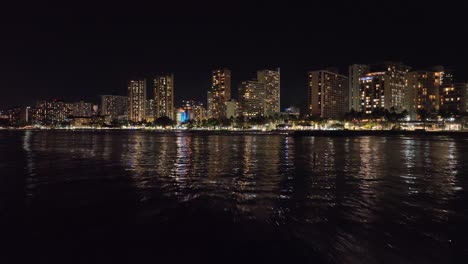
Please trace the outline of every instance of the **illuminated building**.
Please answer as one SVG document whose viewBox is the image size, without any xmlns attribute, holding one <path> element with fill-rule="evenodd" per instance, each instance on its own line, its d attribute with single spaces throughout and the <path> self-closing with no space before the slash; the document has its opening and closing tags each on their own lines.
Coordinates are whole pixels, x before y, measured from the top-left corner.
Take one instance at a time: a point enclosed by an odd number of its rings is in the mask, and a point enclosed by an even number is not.
<svg viewBox="0 0 468 264">
<path fill-rule="evenodd" d="M 440 110 L 447 113 L 452 114 L 457 114 L 462 113 L 467 111 L 467 103 L 468 83 L 457 83 L 453 84 L 445 84 L 441 86 L 440 91 Z"/>
<path fill-rule="evenodd" d="M 393 108 L 396 112 L 400 112 L 408 108 L 408 102 L 406 92 L 407 88 L 406 81 L 406 75 L 411 68 L 401 63 L 387 62 L 382 64 L 371 67 L 375 72 L 384 72 L 386 76 L 385 75 L 384 104 L 384 108 L 389 110 Z"/>
<path fill-rule="evenodd" d="M 57 125 L 65 121 L 70 114 L 70 110 L 66 103 L 56 100 L 51 101 L 41 101 L 36 104 L 35 112 L 33 116 L 34 123 L 44 125 Z"/>
<path fill-rule="evenodd" d="M 209 107 L 214 108 L 213 99 L 213 97 L 211 89 L 207 91 L 207 117 L 210 118 L 212 117 L 212 114 L 211 113 L 215 111 L 211 111 Z"/>
<path fill-rule="evenodd" d="M 19 119 L 19 123 L 22 124 L 29 124 L 31 120 L 30 114 L 32 111 L 31 112 L 31 107 L 27 106 L 29 107 L 21 107 Z"/>
<path fill-rule="evenodd" d="M 155 118 L 166 116 L 173 120 L 174 120 L 174 75 L 160 75 L 155 77 L 153 81 L 154 89 L 154 96 L 156 113 L 155 114 Z"/>
<path fill-rule="evenodd" d="M 186 123 L 190 121 L 190 118 L 187 112 L 184 111 L 181 115 L 181 121 L 182 123 Z"/>
<path fill-rule="evenodd" d="M 128 120 L 128 109 L 129 97 L 125 96 L 109 95 L 101 95 L 101 101 L 100 114 L 103 116 L 109 116 L 111 120 Z"/>
<path fill-rule="evenodd" d="M 262 70 L 257 72 L 257 78 L 258 82 L 263 84 L 265 88 L 265 95 L 264 99 L 265 103 L 264 110 L 264 116 L 271 116 L 275 114 L 280 112 L 280 71 L 279 67 L 276 71 L 268 70 Z"/>
<path fill-rule="evenodd" d="M 180 120 L 178 117 L 178 121 L 179 120 L 183 123 L 191 121 L 200 122 L 205 119 L 206 119 L 206 110 L 201 102 L 196 102 L 193 100 L 184 100 L 182 101 L 182 105 L 181 109 L 185 112 L 180 114 Z M 180 112 L 179 110 L 178 113 Z"/>
<path fill-rule="evenodd" d="M 214 70 L 212 73 L 212 85 L 208 93 L 208 112 L 210 117 L 219 119 L 226 118 L 226 107 L 225 103 L 231 99 L 231 74 L 230 70 L 226 69 L 220 70 Z"/>
<path fill-rule="evenodd" d="M 342 117 L 348 109 L 347 105 L 348 103 L 348 79 L 346 76 L 338 74 L 337 73 L 325 70 L 321 70 L 317 71 L 312 71 L 308 73 L 308 106 L 309 114 L 322 117 L 323 118 L 329 118 L 336 119 Z"/>
<path fill-rule="evenodd" d="M 197 105 L 194 100 L 183 100 L 182 103 L 182 108 L 186 114 L 185 114 L 184 118 L 185 122 L 196 119 L 195 118 L 195 108 Z"/>
<path fill-rule="evenodd" d="M 193 120 L 198 123 L 200 123 L 204 120 L 207 119 L 207 111 L 203 105 L 204 104 L 200 103 L 199 104 L 195 106 L 193 110 L 194 114 L 194 118 Z"/>
<path fill-rule="evenodd" d="M 178 108 L 176 111 L 176 121 L 177 125 L 179 125 L 183 123 L 185 123 L 189 121 L 187 114 L 183 108 Z"/>
<path fill-rule="evenodd" d="M 93 104 L 82 101 L 74 103 L 68 103 L 67 106 L 70 110 L 70 115 L 76 117 L 89 117 L 93 115 Z"/>
<path fill-rule="evenodd" d="M 31 119 L 30 117 L 30 113 L 32 113 L 31 108 L 29 107 L 14 107 L 5 111 L 0 111 L 0 124 L 11 126 L 23 126 L 29 124 Z"/>
<path fill-rule="evenodd" d="M 413 71 L 408 73 L 406 78 L 407 86 L 407 109 L 411 120 L 421 120 L 421 115 L 423 112 L 429 114 L 435 114 L 439 109 L 439 93 L 441 82 L 441 76 L 444 72 L 422 71 Z"/>
<path fill-rule="evenodd" d="M 11 126 L 16 126 L 20 125 L 21 121 L 22 109 L 21 107 L 13 107 L 15 108 L 8 109 L 6 113 L 6 115 L 7 123 Z"/>
<path fill-rule="evenodd" d="M 239 107 L 238 102 L 237 102 L 234 100 L 230 100 L 225 103 L 226 105 L 226 118 L 236 117 L 238 113 L 238 109 Z"/>
<path fill-rule="evenodd" d="M 146 103 L 146 121 L 149 122 L 153 122 L 155 120 L 156 110 L 155 101 L 152 99 L 148 99 Z"/>
<path fill-rule="evenodd" d="M 352 109 L 356 111 L 360 111 L 361 107 L 360 102 L 360 78 L 362 77 L 369 72 L 369 66 L 367 65 L 358 64 L 354 64 L 350 66 L 349 67 L 349 80 L 348 103 L 348 111 L 351 111 Z"/>
<path fill-rule="evenodd" d="M 265 94 L 265 89 L 264 84 L 257 81 L 245 81 L 240 84 L 239 89 L 239 103 L 240 113 L 245 117 L 253 117 L 261 115 L 264 115 L 264 108 L 265 100 L 264 102 Z"/>
<path fill-rule="evenodd" d="M 110 124 L 112 120 L 111 120 L 110 116 L 107 115 L 103 116 L 95 115 L 97 116 L 83 117 L 71 117 L 70 120 L 70 124 L 74 127 L 87 127 L 91 126 L 96 127 L 102 126 L 102 124 Z"/>
<path fill-rule="evenodd" d="M 440 72 L 441 74 L 441 85 L 444 84 L 453 84 L 454 82 L 454 71 L 450 69 L 446 69 L 442 66 L 436 66 L 433 71 Z"/>
<path fill-rule="evenodd" d="M 468 83 L 457 83 L 459 84 L 454 84 L 457 85 L 461 89 L 462 101 L 461 106 L 461 110 L 463 113 L 467 113 L 468 111 Z"/>
<path fill-rule="evenodd" d="M 145 120 L 146 108 L 145 109 L 146 99 L 146 79 L 140 79 L 138 80 L 130 80 L 128 84 L 129 110 L 129 115 L 130 121 L 135 122 L 140 122 Z"/>
<path fill-rule="evenodd" d="M 385 108 L 385 88 L 387 76 L 384 72 L 374 72 L 366 74 L 360 78 L 360 104 L 361 108 L 359 110 L 369 114 L 375 110 L 379 108 Z"/>
<path fill-rule="evenodd" d="M 181 112 L 180 121 L 182 123 L 186 123 L 190 121 L 190 119 L 189 115 L 186 111 L 182 111 L 184 112 Z"/>
<path fill-rule="evenodd" d="M 0 119 L 6 120 L 8 119 L 8 115 L 6 110 L 0 110 Z"/>
<path fill-rule="evenodd" d="M 9 122 L 9 117 L 7 113 L 7 111 L 4 111 L 0 110 L 0 127 L 8 126 L 10 125 Z"/>
<path fill-rule="evenodd" d="M 76 117 L 72 117 L 71 120 L 71 125 L 74 127 L 78 127 L 91 126 L 93 123 L 93 118 L 91 117 L 86 117 L 78 116 Z"/>
<path fill-rule="evenodd" d="M 373 71 L 363 75 L 359 80 L 360 109 L 355 109 L 369 114 L 370 113 L 378 108 L 381 108 L 398 112 L 402 112 L 404 110 L 409 108 L 409 95 L 407 81 L 407 74 L 410 68 L 400 63 L 386 63 L 371 67 Z"/>
</svg>

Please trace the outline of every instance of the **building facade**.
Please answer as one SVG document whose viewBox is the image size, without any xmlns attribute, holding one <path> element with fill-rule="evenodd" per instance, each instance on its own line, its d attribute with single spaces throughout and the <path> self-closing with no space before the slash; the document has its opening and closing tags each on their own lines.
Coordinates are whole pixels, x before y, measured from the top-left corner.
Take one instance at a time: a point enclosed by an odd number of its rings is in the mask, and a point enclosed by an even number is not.
<svg viewBox="0 0 468 264">
<path fill-rule="evenodd" d="M 392 110 L 399 113 L 405 110 L 408 110 L 410 106 L 410 100 L 409 98 L 411 95 L 408 88 L 408 73 L 411 68 L 400 63 L 382 63 L 384 64 L 374 65 L 369 68 L 374 71 L 362 75 L 359 79 L 359 108 L 354 110 L 363 111 L 368 114 L 379 108 L 382 108 L 388 110 Z"/>
<path fill-rule="evenodd" d="M 360 111 L 361 107 L 360 100 L 361 96 L 360 95 L 360 78 L 362 77 L 370 71 L 369 65 L 358 64 L 354 64 L 350 66 L 349 67 L 349 78 L 348 105 L 348 111 L 354 110 L 356 111 Z"/>
<path fill-rule="evenodd" d="M 150 99 L 146 101 L 146 120 L 149 122 L 153 122 L 155 119 L 156 113 L 156 109 L 155 100 L 151 99 Z"/>
<path fill-rule="evenodd" d="M 70 113 L 71 116 L 78 117 L 91 117 L 93 114 L 94 113 L 93 108 L 93 104 L 88 102 L 80 101 L 81 102 L 77 102 L 68 104 L 71 112 Z"/>
<path fill-rule="evenodd" d="M 385 108 L 385 90 L 387 83 L 388 76 L 383 72 L 374 72 L 366 74 L 360 78 L 360 107 L 359 111 L 363 112 L 367 114 L 371 114 L 375 110 L 379 108 Z"/>
<path fill-rule="evenodd" d="M 412 71 L 407 74 L 406 80 L 407 88 L 406 92 L 408 113 L 411 120 L 421 120 L 422 116 L 432 115 L 436 114 L 439 109 L 440 100 L 439 97 L 439 93 L 440 89 L 442 72 L 424 71 Z"/>
<path fill-rule="evenodd" d="M 231 71 L 228 69 L 223 69 L 221 70 L 216 70 L 212 71 L 212 85 L 208 93 L 208 113 L 210 118 L 214 118 L 219 119 L 226 118 L 226 107 L 225 103 L 231 99 Z"/>
<path fill-rule="evenodd" d="M 175 119 L 174 112 L 175 114 L 174 107 L 174 74 L 168 75 L 160 75 L 153 79 L 154 91 L 154 98 L 156 110 L 155 118 L 166 116 L 173 120 Z"/>
<path fill-rule="evenodd" d="M 322 118 L 328 118 L 337 119 L 342 117 L 348 111 L 348 77 L 332 72 L 324 70 L 317 71 L 312 71 L 308 73 L 308 110 L 310 115 L 319 116 Z"/>
<path fill-rule="evenodd" d="M 128 109 L 129 97 L 125 96 L 109 95 L 101 95 L 100 115 L 105 116 L 109 116 L 111 120 L 128 120 Z"/>
<path fill-rule="evenodd" d="M 129 102 L 128 104 L 129 108 L 128 113 L 129 111 L 129 117 L 130 121 L 135 122 L 140 122 L 145 120 L 146 114 L 146 79 L 141 79 L 137 80 L 130 80 L 128 84 L 128 94 Z"/>
<path fill-rule="evenodd" d="M 30 124 L 31 119 L 31 115 L 32 111 L 31 107 L 27 106 L 25 107 L 21 107 L 20 112 L 19 123 L 23 125 Z"/>
<path fill-rule="evenodd" d="M 467 112 L 467 103 L 468 83 L 456 83 L 454 84 L 445 84 L 441 86 L 440 93 L 440 111 L 449 114 L 458 114 Z"/>
<path fill-rule="evenodd" d="M 265 100 L 264 115 L 267 116 L 272 116 L 275 114 L 280 112 L 280 71 L 279 67 L 276 71 L 270 70 L 262 70 L 257 72 L 257 78 L 258 82 L 263 84 L 265 88 L 265 95 L 264 102 Z"/>
<path fill-rule="evenodd" d="M 201 123 L 202 121 L 207 119 L 207 111 L 203 104 L 202 103 L 198 103 L 198 104 L 194 106 L 193 111 L 194 115 L 194 119 L 193 120 L 197 123 Z"/>
<path fill-rule="evenodd" d="M 264 110 L 265 108 L 265 88 L 264 84 L 257 81 L 245 81 L 240 84 L 239 89 L 239 106 L 241 115 L 247 118 L 259 116 L 263 116 L 265 112 Z"/>
<path fill-rule="evenodd" d="M 238 107 L 239 109 L 238 102 L 234 100 L 229 100 L 231 101 L 226 102 L 226 117 L 229 118 L 237 117 L 238 113 Z"/>
<path fill-rule="evenodd" d="M 196 118 L 197 114 L 196 110 L 198 106 L 202 106 L 203 108 L 203 104 L 194 100 L 183 100 L 182 103 L 182 108 L 184 112 L 184 115 L 181 116 L 184 118 L 182 123 L 190 121 L 194 121 Z"/>
<path fill-rule="evenodd" d="M 43 125 L 58 125 L 61 123 L 65 122 L 70 114 L 70 109 L 66 103 L 56 100 L 51 101 L 39 101 L 36 105 L 35 111 L 33 115 L 33 123 Z"/>
<path fill-rule="evenodd" d="M 435 71 L 441 72 L 441 85 L 444 84 L 452 84 L 455 82 L 454 77 L 454 71 L 450 69 L 446 69 L 443 67 L 436 67 Z"/>
<path fill-rule="evenodd" d="M 385 78 L 384 101 L 384 108 L 389 110 L 392 109 L 397 112 L 401 112 L 408 108 L 406 77 L 407 74 L 411 68 L 399 62 L 386 62 L 381 64 L 375 65 L 371 68 L 377 72 L 385 72 L 386 76 Z"/>
</svg>

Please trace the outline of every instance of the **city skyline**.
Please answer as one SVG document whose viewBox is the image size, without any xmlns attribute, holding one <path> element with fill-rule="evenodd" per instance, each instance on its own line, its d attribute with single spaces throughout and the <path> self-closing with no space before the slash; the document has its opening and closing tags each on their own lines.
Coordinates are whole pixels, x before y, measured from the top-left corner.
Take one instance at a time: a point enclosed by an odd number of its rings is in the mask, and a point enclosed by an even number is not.
<svg viewBox="0 0 468 264">
<path fill-rule="evenodd" d="M 0 21 L 0 190 L 1 260 L 5 263 L 172 263 L 266 263 L 353 263 L 464 263 L 468 257 L 468 140 L 468 49 L 463 37 L 468 36 L 468 1 L 370 0 L 337 1 L 231 0 L 88 1 L 24 0 L 2 2 Z"/>
<path fill-rule="evenodd" d="M 424 70 L 422 66 L 443 65 L 457 70 L 457 82 L 466 82 L 468 75 L 468 59 L 463 42 L 457 39 L 467 33 L 462 11 L 466 9 L 465 3 L 440 5 L 436 8 L 429 5 L 396 1 L 379 4 L 368 1 L 355 1 L 351 3 L 343 3 L 338 7 L 330 3 L 282 3 L 260 2 L 247 4 L 233 3 L 221 12 L 216 12 L 218 5 L 207 3 L 187 3 L 180 5 L 173 3 L 155 3 L 144 5 L 94 3 L 91 9 L 84 4 L 79 6 L 64 6 L 48 4 L 32 4 L 28 11 L 8 2 L 5 23 L 1 24 L 5 41 L 0 43 L 2 91 L 7 91 L 0 99 L 0 105 L 33 104 L 37 99 L 68 98 L 75 100 L 96 101 L 96 94 L 125 94 L 127 80 L 141 74 L 148 78 L 154 73 L 169 72 L 175 74 L 178 90 L 174 99 L 176 103 L 187 97 L 205 101 L 206 89 L 212 85 L 208 78 L 211 70 L 226 67 L 233 71 L 232 86 L 235 90 L 241 82 L 254 78 L 256 70 L 281 68 L 281 83 L 286 92 L 281 96 L 282 108 L 294 104 L 306 104 L 303 88 L 307 80 L 304 72 L 331 67 L 339 67 L 342 73 L 353 63 L 376 63 L 380 61 L 402 61 L 415 68 Z M 391 35 L 373 33 L 392 27 Z M 169 10 L 159 14 L 156 19 L 151 10 Z M 421 36 L 433 36 L 425 42 Z"/>
<path fill-rule="evenodd" d="M 281 97 L 279 109 L 282 110 L 291 106 L 299 107 L 306 111 L 309 105 L 308 100 L 310 83 L 309 76 L 310 72 L 330 70 L 338 75 L 342 75 L 348 77 L 346 87 L 349 88 L 346 105 L 348 106 L 347 111 L 351 110 L 352 106 L 360 99 L 358 95 L 354 101 L 352 95 L 355 88 L 351 89 L 351 85 L 359 90 L 359 76 L 369 73 L 379 73 L 378 68 L 383 68 L 388 64 L 392 64 L 401 65 L 408 68 L 407 73 L 413 72 L 441 72 L 446 71 L 450 80 L 448 83 L 468 83 L 461 75 L 457 69 L 443 65 L 435 65 L 433 64 L 417 67 L 408 64 L 403 61 L 379 61 L 381 62 L 371 63 L 351 64 L 344 67 L 337 67 L 333 66 L 309 69 L 301 73 L 304 84 L 300 87 L 300 92 L 296 96 L 283 90 L 289 89 L 283 85 L 282 80 L 279 89 L 278 99 Z M 156 74 L 152 73 L 144 74 L 133 74 L 123 81 L 119 88 L 107 93 L 85 94 L 68 96 L 64 94 L 57 94 L 41 95 L 28 101 L 24 101 L 16 103 L 8 103 L 0 104 L 0 110 L 4 110 L 9 107 L 26 106 L 32 106 L 41 101 L 51 101 L 55 100 L 67 102 L 75 102 L 84 101 L 96 104 L 102 104 L 102 95 L 123 96 L 128 96 L 129 81 L 136 80 L 140 80 L 144 81 L 146 88 L 146 99 L 154 99 L 156 92 L 156 84 L 155 80 L 159 77 L 171 78 L 171 83 L 173 91 L 171 95 L 174 107 L 182 106 L 184 100 L 192 99 L 206 103 L 208 100 L 207 94 L 213 87 L 213 72 L 219 70 L 210 70 L 211 74 L 205 74 L 204 79 L 210 84 L 203 90 L 197 94 L 192 93 L 188 96 L 185 95 L 185 91 L 181 91 L 178 82 L 180 78 L 178 75 L 176 81 L 174 81 L 174 72 Z M 228 67 L 221 68 L 229 71 L 230 85 L 230 95 L 229 100 L 239 100 L 239 88 L 246 80 L 258 80 L 261 73 L 278 73 L 278 83 L 280 78 L 288 77 L 283 72 L 279 78 L 279 68 L 273 68 L 254 69 L 245 79 L 235 78 L 236 74 Z M 353 76 L 353 67 L 365 67 L 365 71 L 360 71 Z M 288 98 L 287 102 L 283 102 L 283 95 Z M 352 82 L 353 77 L 356 77 L 357 83 Z M 177 83 L 177 89 L 173 88 Z M 374 71 L 368 69 L 372 67 Z"/>
<path fill-rule="evenodd" d="M 233 95 L 230 69 L 213 69 L 211 78 L 212 86 L 206 90 L 207 98 L 206 104 L 193 98 L 185 98 L 180 104 L 174 105 L 174 96 L 176 89 L 174 74 L 159 74 L 150 79 L 140 78 L 128 79 L 127 96 L 113 95 L 100 95 L 100 105 L 82 101 L 69 102 L 60 100 L 38 101 L 35 106 L 22 106 L 8 109 L 6 112 L 0 111 L 1 120 L 17 126 L 26 125 L 40 125 L 53 126 L 122 125 L 129 122 L 134 124 L 162 122 L 160 118 L 166 118 L 177 124 L 195 123 L 198 127 L 205 122 L 215 124 L 213 120 L 227 124 L 224 120 L 230 119 L 258 122 L 285 120 L 291 113 L 292 105 L 283 111 L 279 108 L 281 93 L 280 70 L 257 70 L 257 78 L 244 81 L 238 86 L 237 100 L 233 99 Z M 468 83 L 455 82 L 454 71 L 437 65 L 429 70 L 419 70 L 400 62 L 385 62 L 380 64 L 350 65 L 347 76 L 340 73 L 336 67 L 307 72 L 308 83 L 305 88 L 307 95 L 307 108 L 300 114 L 300 108 L 292 114 L 298 118 L 306 118 L 332 120 L 338 121 L 351 117 L 358 118 L 357 113 L 362 117 L 380 115 L 390 120 L 394 120 L 390 113 L 398 115 L 397 119 L 409 121 L 435 121 L 441 117 L 446 118 L 460 117 L 466 115 L 468 104 Z"/>
</svg>

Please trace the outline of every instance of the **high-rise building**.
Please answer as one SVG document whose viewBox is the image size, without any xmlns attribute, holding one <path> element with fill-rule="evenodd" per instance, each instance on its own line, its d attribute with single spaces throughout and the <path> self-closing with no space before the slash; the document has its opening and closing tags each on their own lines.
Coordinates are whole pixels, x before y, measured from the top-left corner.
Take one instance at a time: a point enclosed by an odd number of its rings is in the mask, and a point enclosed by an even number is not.
<svg viewBox="0 0 468 264">
<path fill-rule="evenodd" d="M 29 124 L 31 120 L 30 115 L 31 111 L 31 107 L 27 106 L 25 107 L 21 107 L 20 115 L 20 119 L 19 120 L 20 124 L 25 125 L 25 124 Z"/>
<path fill-rule="evenodd" d="M 308 73 L 308 106 L 309 114 L 322 117 L 323 118 L 331 118 L 336 119 L 342 117 L 348 110 L 347 103 L 348 105 L 348 77 L 337 73 L 324 70 L 317 71 L 312 71 Z"/>
<path fill-rule="evenodd" d="M 130 121 L 135 122 L 140 122 L 145 120 L 146 108 L 145 109 L 146 99 L 146 79 L 140 79 L 138 80 L 130 80 L 128 84 L 129 110 L 129 115 Z"/>
<path fill-rule="evenodd" d="M 207 92 L 207 118 L 212 118 L 213 115 L 212 112 L 216 112 L 209 109 L 214 108 L 213 99 L 213 94 L 210 87 L 210 89 Z"/>
<path fill-rule="evenodd" d="M 170 118 L 170 119 L 174 120 L 175 116 L 174 115 L 175 111 L 174 110 L 174 74 L 168 75 L 160 75 L 155 77 L 153 81 L 154 87 L 154 97 L 156 109 L 156 118 L 165 116 Z"/>
<path fill-rule="evenodd" d="M 78 102 L 72 103 L 67 104 L 70 109 L 70 115 L 74 117 L 89 117 L 93 115 L 93 104 L 87 102 L 82 101 Z"/>
<path fill-rule="evenodd" d="M 349 99 L 348 106 L 348 111 L 354 110 L 356 111 L 360 111 L 361 107 L 360 102 L 360 78 L 362 77 L 369 72 L 369 65 L 356 64 L 352 64 L 354 65 L 349 66 L 349 88 L 348 95 Z"/>
<path fill-rule="evenodd" d="M 264 84 L 257 81 L 245 81 L 240 84 L 239 89 L 239 103 L 240 113 L 245 117 L 256 117 L 254 116 L 264 115 L 265 101 L 264 102 L 265 94 L 265 88 Z"/>
<path fill-rule="evenodd" d="M 421 118 L 424 113 L 428 115 L 436 113 L 439 109 L 439 93 L 443 72 L 425 71 L 413 71 L 408 73 L 406 78 L 407 86 L 406 96 L 408 101 L 407 104 L 407 109 L 411 120 L 421 120 Z"/>
<path fill-rule="evenodd" d="M 21 116 L 22 114 L 21 107 L 13 107 L 7 111 L 9 125 L 14 126 L 22 125 L 21 122 Z"/>
<path fill-rule="evenodd" d="M 461 96 L 462 94 L 461 101 L 462 99 L 461 106 L 461 112 L 463 113 L 467 113 L 468 111 L 468 83 L 459 83 L 454 85 L 458 86 L 460 90 L 461 88 Z"/>
<path fill-rule="evenodd" d="M 194 106 L 193 110 L 194 114 L 194 118 L 193 120 L 198 123 L 200 123 L 204 120 L 207 119 L 207 111 L 203 105 L 202 103 L 198 103 L 198 104 Z"/>
<path fill-rule="evenodd" d="M 156 109 L 155 100 L 151 99 L 150 99 L 146 101 L 146 121 L 151 122 L 153 122 L 155 119 L 156 113 Z"/>
<path fill-rule="evenodd" d="M 373 71 L 363 75 L 359 78 L 359 97 L 360 111 L 365 111 L 366 113 L 370 113 L 378 108 L 382 108 L 399 112 L 409 108 L 409 98 L 407 82 L 407 74 L 411 68 L 400 63 L 393 63 L 389 62 L 381 64 L 372 66 L 371 69 Z"/>
<path fill-rule="evenodd" d="M 455 81 L 454 75 L 454 71 L 450 69 L 446 69 L 442 66 L 436 66 L 433 71 L 440 72 L 441 74 L 441 85 L 444 84 L 453 84 Z"/>
<path fill-rule="evenodd" d="M 103 116 L 108 116 L 112 120 L 128 120 L 128 109 L 129 97 L 125 96 L 109 95 L 101 95 L 101 99 L 100 114 Z"/>
<path fill-rule="evenodd" d="M 440 111 L 445 112 L 452 114 L 456 114 L 463 113 L 467 111 L 467 103 L 468 83 L 456 83 L 454 84 L 445 84 L 441 86 L 440 93 Z"/>
<path fill-rule="evenodd" d="M 226 105 L 226 116 L 228 119 L 234 117 L 236 117 L 238 112 L 238 102 L 234 100 L 230 100 L 225 103 Z"/>
<path fill-rule="evenodd" d="M 212 73 L 212 85 L 208 93 L 208 112 L 211 118 L 215 118 L 219 119 L 226 118 L 226 107 L 225 103 L 231 99 L 231 74 L 230 70 L 226 69 L 220 70 L 214 70 Z"/>
<path fill-rule="evenodd" d="M 34 123 L 44 125 L 57 125 L 65 121 L 70 114 L 70 110 L 66 103 L 56 100 L 51 101 L 42 101 L 37 103 L 34 115 L 33 116 Z"/>
<path fill-rule="evenodd" d="M 372 71 L 383 72 L 387 75 L 385 79 L 386 81 L 384 93 L 384 108 L 389 109 L 394 109 L 397 113 L 409 108 L 408 107 L 408 102 L 406 94 L 407 87 L 406 82 L 406 75 L 409 71 L 410 67 L 403 64 L 399 62 L 385 62 L 385 63 L 373 66 Z"/>
<path fill-rule="evenodd" d="M 262 70 L 257 72 L 257 78 L 258 82 L 263 84 L 265 88 L 265 95 L 264 102 L 265 100 L 264 115 L 267 116 L 271 116 L 275 114 L 280 112 L 280 71 L 279 67 L 276 71 L 268 70 Z"/>
<path fill-rule="evenodd" d="M 360 107 L 359 111 L 362 111 L 368 114 L 379 108 L 385 108 L 385 91 L 387 83 L 388 76 L 383 72 L 374 72 L 366 74 L 360 78 Z"/>
</svg>

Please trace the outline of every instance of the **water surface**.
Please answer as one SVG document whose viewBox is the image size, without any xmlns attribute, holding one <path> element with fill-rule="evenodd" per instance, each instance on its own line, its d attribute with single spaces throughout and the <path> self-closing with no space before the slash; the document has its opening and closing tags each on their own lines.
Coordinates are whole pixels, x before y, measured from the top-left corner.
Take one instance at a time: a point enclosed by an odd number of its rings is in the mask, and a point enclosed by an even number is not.
<svg viewBox="0 0 468 264">
<path fill-rule="evenodd" d="M 10 263 L 155 263 L 180 262 L 247 263 L 251 262 L 304 263 L 464 263 L 468 254 L 468 139 L 463 137 L 439 136 L 425 136 L 297 137 L 285 135 L 166 133 L 134 131 L 0 131 L 0 217 L 3 258 Z"/>
</svg>

